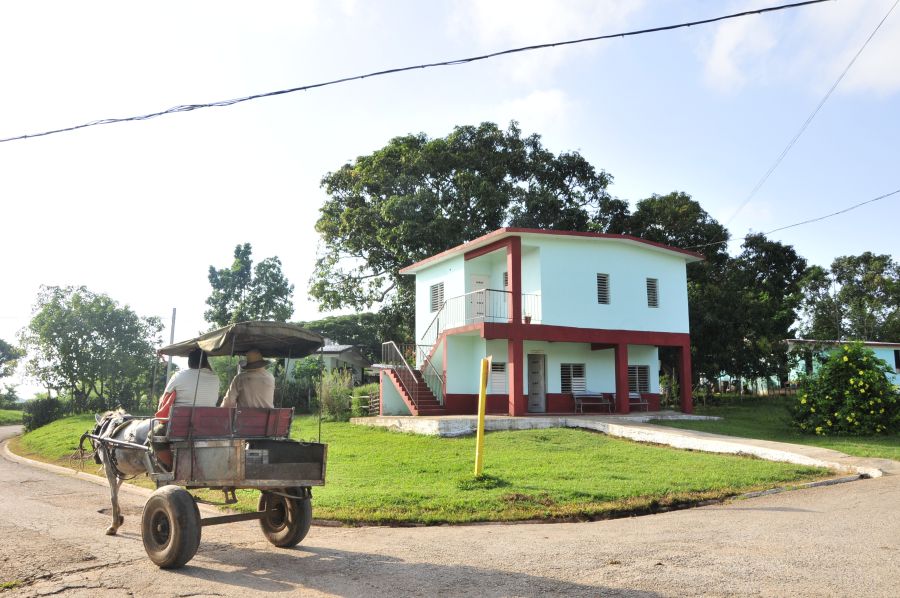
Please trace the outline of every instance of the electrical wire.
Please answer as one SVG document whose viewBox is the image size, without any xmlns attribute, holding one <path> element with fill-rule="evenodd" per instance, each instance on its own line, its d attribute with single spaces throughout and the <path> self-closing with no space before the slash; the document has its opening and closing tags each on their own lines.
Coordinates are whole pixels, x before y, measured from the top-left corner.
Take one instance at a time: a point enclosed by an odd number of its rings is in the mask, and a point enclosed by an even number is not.
<svg viewBox="0 0 900 598">
<path fill-rule="evenodd" d="M 262 98 L 271 97 L 335 85 L 375 77 L 423 69 L 461 65 L 517 53 L 578 44 L 616 38 L 622 38 L 714 23 L 726 20 L 813 5 L 832 0 L 806 0 L 798 2 L 729 14 L 711 18 L 670 25 L 563 41 L 519 47 L 471 57 L 388 69 L 311 84 L 208 103 L 179 105 L 165 110 L 136 116 L 102 119 L 67 127 L 0 139 L 0 143 L 22 140 L 78 130 L 89 127 L 133 121 L 142 121 L 165 115 L 215 107 L 224 107 Z"/>
<path fill-rule="evenodd" d="M 868 204 L 876 202 L 895 195 L 900 194 L 900 188 L 877 197 L 854 204 L 841 210 L 817 217 L 787 225 L 762 233 L 763 235 L 767 236 L 773 233 L 778 232 L 827 219 L 856 209 Z M 687 247 L 683 249 L 698 249 L 727 243 L 731 241 L 727 239 L 726 240 L 718 241 Z M 734 239 L 735 240 L 746 240 L 750 235 Z"/>
<path fill-rule="evenodd" d="M 756 194 L 769 178 L 794 146 L 832 94 L 881 27 L 897 6 L 900 0 L 897 0 L 891 7 L 862 45 L 806 120 L 763 176 L 756 184 L 747 196 L 725 223 L 726 227 L 731 223 Z"/>
</svg>

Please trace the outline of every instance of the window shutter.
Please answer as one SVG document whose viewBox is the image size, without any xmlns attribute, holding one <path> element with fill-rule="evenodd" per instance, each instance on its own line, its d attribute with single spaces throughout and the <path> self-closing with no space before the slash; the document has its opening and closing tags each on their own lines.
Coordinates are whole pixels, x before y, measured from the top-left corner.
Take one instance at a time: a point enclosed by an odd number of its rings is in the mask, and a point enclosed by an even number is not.
<svg viewBox="0 0 900 598">
<path fill-rule="evenodd" d="M 565 393 L 570 392 L 584 392 L 586 389 L 585 364 L 561 364 L 561 392 Z"/>
<path fill-rule="evenodd" d="M 649 392 L 649 366 L 643 365 L 639 365 L 635 366 L 631 365 L 628 368 L 628 380 L 629 392 L 638 393 L 645 393 Z"/>
<path fill-rule="evenodd" d="M 647 296 L 648 307 L 656 308 L 659 306 L 658 287 L 658 279 L 654 278 L 646 278 Z"/>
<path fill-rule="evenodd" d="M 609 275 L 604 273 L 597 273 L 597 300 L 598 304 L 610 304 L 609 281 Z"/>
<path fill-rule="evenodd" d="M 489 387 L 492 394 L 500 394 L 507 393 L 508 382 L 508 378 L 506 374 L 506 363 L 502 362 L 491 362 L 490 384 Z"/>
<path fill-rule="evenodd" d="M 444 283 L 442 282 L 431 286 L 430 289 L 430 312 L 435 312 L 440 309 L 444 302 Z"/>
<path fill-rule="evenodd" d="M 503 274 L 503 288 L 505 289 L 509 288 L 509 280 L 508 271 L 504 271 Z"/>
</svg>

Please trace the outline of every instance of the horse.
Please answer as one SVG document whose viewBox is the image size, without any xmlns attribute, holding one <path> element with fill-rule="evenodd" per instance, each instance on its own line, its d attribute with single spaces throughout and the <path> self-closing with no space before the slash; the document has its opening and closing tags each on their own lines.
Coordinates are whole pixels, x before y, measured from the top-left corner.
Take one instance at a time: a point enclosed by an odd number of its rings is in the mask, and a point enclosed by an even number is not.
<svg viewBox="0 0 900 598">
<path fill-rule="evenodd" d="M 118 500 L 118 494 L 121 484 L 125 478 L 150 473 L 153 469 L 148 451 L 135 448 L 130 448 L 89 438 L 94 454 L 95 462 L 102 465 L 109 483 L 112 507 L 112 524 L 106 530 L 106 535 L 115 535 L 124 521 L 124 517 L 121 513 Z M 151 419 L 133 417 L 120 408 L 113 411 L 108 411 L 102 415 L 95 415 L 96 424 L 92 431 L 82 435 L 81 442 L 90 434 L 103 439 L 116 440 L 149 447 Z"/>
</svg>

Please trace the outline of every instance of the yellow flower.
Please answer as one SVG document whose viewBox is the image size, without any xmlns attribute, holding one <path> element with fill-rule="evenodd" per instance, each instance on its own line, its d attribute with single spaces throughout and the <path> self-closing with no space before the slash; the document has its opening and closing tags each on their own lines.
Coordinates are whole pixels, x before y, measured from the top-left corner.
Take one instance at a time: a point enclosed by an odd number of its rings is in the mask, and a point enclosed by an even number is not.
<svg viewBox="0 0 900 598">
<path fill-rule="evenodd" d="M 863 370 L 859 370 L 858 373 L 861 376 L 865 375 L 864 374 Z"/>
<path fill-rule="evenodd" d="M 832 422 L 831 420 L 827 420 L 827 422 L 826 422 L 828 426 L 832 426 Z"/>
<path fill-rule="evenodd" d="M 801 400 L 801 404 L 806 404 L 807 402 L 806 398 L 802 398 Z"/>
<path fill-rule="evenodd" d="M 843 359 L 844 363 L 845 362 L 849 361 L 847 356 L 844 356 Z"/>
<path fill-rule="evenodd" d="M 843 348 L 845 351 L 849 350 L 849 346 L 848 345 L 844 345 Z"/>
<path fill-rule="evenodd" d="M 814 407 L 810 407 L 810 411 L 811 413 L 815 413 L 815 409 Z"/>
<path fill-rule="evenodd" d="M 822 434 L 823 427 L 819 426 L 815 428 L 816 435 L 817 434 Z"/>
</svg>

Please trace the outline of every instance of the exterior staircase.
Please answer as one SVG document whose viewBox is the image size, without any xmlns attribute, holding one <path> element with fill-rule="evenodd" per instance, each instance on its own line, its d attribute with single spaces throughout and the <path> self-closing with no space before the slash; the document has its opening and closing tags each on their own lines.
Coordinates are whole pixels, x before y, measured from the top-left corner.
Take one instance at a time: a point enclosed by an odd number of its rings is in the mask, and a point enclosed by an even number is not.
<svg viewBox="0 0 900 598">
<path fill-rule="evenodd" d="M 447 410 L 441 405 L 423 378 L 421 371 L 416 369 L 406 370 L 402 368 L 391 368 L 384 370 L 385 375 L 389 378 L 406 404 L 412 415 L 429 416 L 445 415 Z M 412 371 L 412 377 L 408 374 Z"/>
</svg>

